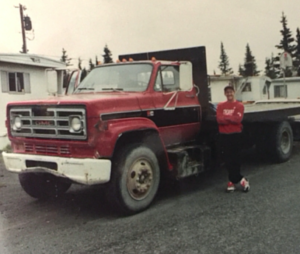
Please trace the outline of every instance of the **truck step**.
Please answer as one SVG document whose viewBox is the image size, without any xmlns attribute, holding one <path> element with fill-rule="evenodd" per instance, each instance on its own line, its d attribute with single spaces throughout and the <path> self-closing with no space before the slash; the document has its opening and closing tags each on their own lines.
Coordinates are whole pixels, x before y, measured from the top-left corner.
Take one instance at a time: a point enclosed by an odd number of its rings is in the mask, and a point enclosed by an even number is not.
<svg viewBox="0 0 300 254">
<path fill-rule="evenodd" d="M 171 148 L 167 150 L 168 152 L 169 158 L 176 172 L 176 178 L 182 178 L 201 173 L 208 169 L 211 153 L 210 148 L 206 146 L 196 145 L 190 145 L 188 146 L 180 146 Z"/>
<path fill-rule="evenodd" d="M 189 149 L 199 149 L 202 147 L 199 145 L 188 145 L 186 146 L 177 146 L 169 148 L 167 150 L 168 153 L 176 153 L 188 150 Z"/>
</svg>

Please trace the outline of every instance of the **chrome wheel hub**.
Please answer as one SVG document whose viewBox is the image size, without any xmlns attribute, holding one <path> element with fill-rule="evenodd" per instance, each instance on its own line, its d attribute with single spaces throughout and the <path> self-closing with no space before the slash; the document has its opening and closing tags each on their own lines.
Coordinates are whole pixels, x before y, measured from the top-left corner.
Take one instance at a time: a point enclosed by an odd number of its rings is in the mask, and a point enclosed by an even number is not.
<svg viewBox="0 0 300 254">
<path fill-rule="evenodd" d="M 282 132 L 281 142 L 280 146 L 283 153 L 287 154 L 289 152 L 291 143 L 290 138 L 290 136 L 288 132 L 284 132 L 283 134 Z"/>
<path fill-rule="evenodd" d="M 147 159 L 141 158 L 143 159 L 137 159 L 131 166 L 128 172 L 127 181 L 127 189 L 131 197 L 137 200 L 141 200 L 145 198 L 148 194 L 152 186 L 153 176 L 153 171 L 151 163 Z"/>
</svg>

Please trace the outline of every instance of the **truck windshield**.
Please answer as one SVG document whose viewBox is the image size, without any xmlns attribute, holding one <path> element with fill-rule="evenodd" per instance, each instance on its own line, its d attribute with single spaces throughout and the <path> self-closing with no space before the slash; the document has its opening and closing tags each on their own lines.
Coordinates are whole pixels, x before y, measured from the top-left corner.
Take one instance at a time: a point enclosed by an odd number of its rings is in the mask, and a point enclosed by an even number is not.
<svg viewBox="0 0 300 254">
<path fill-rule="evenodd" d="M 90 73 L 82 82 L 76 90 L 75 93 L 92 92 L 100 92 L 115 91 L 113 92 L 122 91 L 133 91 L 131 92 L 145 91 L 148 86 L 152 70 L 152 64 L 143 63 L 135 64 L 136 63 L 124 64 L 120 63 L 120 64 L 103 66 L 93 69 Z"/>
</svg>

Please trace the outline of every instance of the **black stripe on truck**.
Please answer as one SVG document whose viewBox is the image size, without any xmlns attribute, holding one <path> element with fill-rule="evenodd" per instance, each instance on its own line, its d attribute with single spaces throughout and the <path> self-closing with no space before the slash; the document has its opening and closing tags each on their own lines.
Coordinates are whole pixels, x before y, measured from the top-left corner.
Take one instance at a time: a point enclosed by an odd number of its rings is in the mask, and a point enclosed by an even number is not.
<svg viewBox="0 0 300 254">
<path fill-rule="evenodd" d="M 173 110 L 167 109 L 152 109 L 141 111 L 132 111 L 120 112 L 108 114 L 101 114 L 101 120 L 105 121 L 115 119 L 129 118 L 142 117 L 147 118 L 151 120 L 155 123 L 157 127 L 163 127 L 177 125 L 192 123 L 196 123 L 200 121 L 200 107 L 196 106 L 191 107 L 178 107 Z"/>
</svg>

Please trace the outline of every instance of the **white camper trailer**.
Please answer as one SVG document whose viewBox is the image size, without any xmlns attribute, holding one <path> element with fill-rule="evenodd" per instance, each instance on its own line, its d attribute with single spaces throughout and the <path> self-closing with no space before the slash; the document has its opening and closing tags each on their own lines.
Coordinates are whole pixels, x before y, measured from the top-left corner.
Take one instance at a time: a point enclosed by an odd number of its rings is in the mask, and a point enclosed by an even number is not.
<svg viewBox="0 0 300 254">
<path fill-rule="evenodd" d="M 287 78 L 283 78 L 273 79 L 272 81 L 272 85 L 273 89 L 271 89 L 271 98 L 282 98 L 295 99 L 299 99 L 300 97 L 300 77 L 289 77 Z"/>
<path fill-rule="evenodd" d="M 215 103 L 220 102 L 225 100 L 224 93 L 224 87 L 230 84 L 233 86 L 236 92 L 236 99 L 240 101 L 247 102 L 253 102 L 253 101 L 269 99 L 271 98 L 270 94 L 271 78 L 264 76 L 243 77 L 239 76 L 229 75 L 227 76 L 210 76 L 209 78 L 210 82 L 211 101 Z"/>
<path fill-rule="evenodd" d="M 220 102 L 225 100 L 224 93 L 224 87 L 230 84 L 234 87 L 235 91 L 237 89 L 238 81 L 240 78 L 239 76 L 231 75 L 225 75 L 227 76 L 219 75 L 215 75 L 213 76 L 209 76 L 209 85 L 211 98 L 211 102 L 215 103 Z"/>
<path fill-rule="evenodd" d="M 5 126 L 6 112 L 6 103 L 14 101 L 22 101 L 34 99 L 41 99 L 47 97 L 51 93 L 57 93 L 59 94 L 63 92 L 63 72 L 66 68 L 65 63 L 37 55 L 29 54 L 6 54 L 0 53 L 0 74 L 1 94 L 0 107 L 1 111 L 0 118 L 0 150 L 4 148 L 9 142 L 7 138 L 7 131 Z"/>
<path fill-rule="evenodd" d="M 244 77 L 239 79 L 238 83 L 238 87 L 236 91 L 236 99 L 240 101 L 247 102 L 253 102 L 258 100 L 262 100 L 271 99 L 270 94 L 271 80 L 269 77 L 265 76 L 252 76 L 250 77 Z"/>
</svg>

